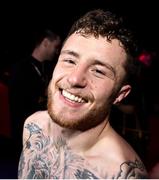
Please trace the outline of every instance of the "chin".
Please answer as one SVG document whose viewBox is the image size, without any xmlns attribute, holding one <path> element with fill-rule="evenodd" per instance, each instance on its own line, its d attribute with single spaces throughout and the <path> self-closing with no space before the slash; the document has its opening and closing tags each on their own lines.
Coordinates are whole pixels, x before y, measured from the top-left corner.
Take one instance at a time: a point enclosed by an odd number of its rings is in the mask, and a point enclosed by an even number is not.
<svg viewBox="0 0 159 180">
<path fill-rule="evenodd" d="M 97 107 L 99 108 L 94 108 L 88 112 L 82 113 L 78 112 L 74 114 L 70 112 L 66 111 L 62 108 L 58 108 L 58 104 L 57 107 L 53 100 L 51 91 L 49 91 L 48 106 L 48 112 L 53 122 L 64 128 L 66 128 L 76 130 L 85 131 L 94 127 L 98 125 L 106 119 L 107 113 L 105 110 L 105 106 Z"/>
<path fill-rule="evenodd" d="M 94 112 L 88 114 L 84 116 L 84 115 L 81 117 L 79 117 L 77 114 L 75 118 L 68 116 L 65 114 L 61 112 L 57 113 L 53 107 L 48 107 L 48 112 L 53 122 L 54 122 L 63 128 L 71 129 L 72 130 L 85 131 L 90 129 L 93 128 L 98 125 L 102 122 L 104 118 L 100 116 L 97 116 L 101 118 L 98 118 L 94 117 Z M 78 120 L 77 117 L 77 115 L 78 116 Z"/>
<path fill-rule="evenodd" d="M 67 116 L 62 114 L 64 113 L 57 113 L 57 111 L 53 111 L 53 109 L 48 108 L 48 112 L 53 122 L 54 122 L 60 126 L 64 128 L 72 129 L 76 130 L 75 129 L 79 130 L 81 128 L 77 127 L 80 125 L 78 125 L 79 123 L 78 121 L 74 119 L 70 119 L 69 117 L 65 117 Z"/>
</svg>

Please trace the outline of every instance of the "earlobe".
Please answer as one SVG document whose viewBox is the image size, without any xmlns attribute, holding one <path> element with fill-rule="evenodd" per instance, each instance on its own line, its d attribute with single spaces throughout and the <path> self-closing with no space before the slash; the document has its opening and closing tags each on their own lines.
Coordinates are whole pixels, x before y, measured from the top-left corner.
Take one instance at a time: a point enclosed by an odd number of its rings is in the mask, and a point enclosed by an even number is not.
<svg viewBox="0 0 159 180">
<path fill-rule="evenodd" d="M 119 92 L 117 97 L 113 103 L 114 104 L 120 103 L 123 99 L 127 97 L 127 96 L 130 92 L 131 90 L 131 86 L 129 85 L 126 85 L 122 86 L 122 87 Z"/>
</svg>

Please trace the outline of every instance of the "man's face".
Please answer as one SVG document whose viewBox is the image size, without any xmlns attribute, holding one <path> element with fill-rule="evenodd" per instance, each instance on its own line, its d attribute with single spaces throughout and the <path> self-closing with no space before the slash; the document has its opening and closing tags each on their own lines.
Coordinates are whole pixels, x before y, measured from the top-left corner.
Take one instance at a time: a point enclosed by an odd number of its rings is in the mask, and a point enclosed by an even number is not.
<svg viewBox="0 0 159 180">
<path fill-rule="evenodd" d="M 56 66 L 54 70 L 53 77 L 51 81 L 49 86 L 48 101 L 48 111 L 53 120 L 60 125 L 64 127 L 73 129 L 82 130 L 86 130 L 91 128 L 97 125 L 106 119 L 111 106 L 114 103 L 121 100 L 124 96 L 119 88 L 119 84 L 125 75 L 125 71 L 123 65 L 126 59 L 126 55 L 124 50 L 120 45 L 118 40 L 112 40 L 112 42 L 108 42 L 106 38 L 100 37 L 97 39 L 92 36 L 88 37 L 84 37 L 79 34 L 74 33 L 67 39 L 62 49 Z"/>
</svg>

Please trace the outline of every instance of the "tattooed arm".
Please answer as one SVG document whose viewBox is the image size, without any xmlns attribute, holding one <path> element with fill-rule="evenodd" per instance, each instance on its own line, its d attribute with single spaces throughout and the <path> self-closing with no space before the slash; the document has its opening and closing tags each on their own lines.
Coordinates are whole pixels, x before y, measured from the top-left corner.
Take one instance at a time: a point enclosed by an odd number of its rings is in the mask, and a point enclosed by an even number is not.
<svg viewBox="0 0 159 180">
<path fill-rule="evenodd" d="M 148 175 L 145 168 L 143 164 L 140 160 L 136 159 L 135 161 L 129 161 L 123 162 L 120 166 L 119 172 L 115 178 L 118 179 L 144 179 L 146 178 L 147 180 L 148 176 Z"/>
<path fill-rule="evenodd" d="M 39 137 L 39 138 L 43 135 L 42 132 L 41 125 L 42 127 L 41 120 L 41 119 L 45 121 L 47 125 L 47 122 L 46 113 L 45 113 L 40 112 L 36 113 L 27 118 L 24 124 L 23 133 L 23 148 L 19 162 L 18 173 L 18 178 L 26 178 L 22 175 L 28 173 L 30 169 L 30 163 L 34 158 L 35 154 L 39 153 L 38 152 L 38 149 L 41 144 L 37 141 L 37 137 Z M 40 117 L 39 115 L 40 113 Z"/>
</svg>

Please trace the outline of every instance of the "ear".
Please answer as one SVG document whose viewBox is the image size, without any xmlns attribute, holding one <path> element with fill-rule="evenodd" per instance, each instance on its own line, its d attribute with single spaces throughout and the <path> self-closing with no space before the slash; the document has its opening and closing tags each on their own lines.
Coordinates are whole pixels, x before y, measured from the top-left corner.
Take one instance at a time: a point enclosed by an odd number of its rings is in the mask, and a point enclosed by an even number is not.
<svg viewBox="0 0 159 180">
<path fill-rule="evenodd" d="M 131 86 L 129 85 L 126 85 L 122 86 L 122 87 L 118 93 L 117 97 L 113 103 L 114 104 L 116 104 L 120 102 L 129 94 L 131 90 Z"/>
<path fill-rule="evenodd" d="M 47 38 L 44 38 L 42 42 L 43 46 L 46 47 L 47 47 L 49 42 Z"/>
</svg>

